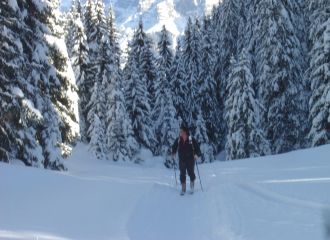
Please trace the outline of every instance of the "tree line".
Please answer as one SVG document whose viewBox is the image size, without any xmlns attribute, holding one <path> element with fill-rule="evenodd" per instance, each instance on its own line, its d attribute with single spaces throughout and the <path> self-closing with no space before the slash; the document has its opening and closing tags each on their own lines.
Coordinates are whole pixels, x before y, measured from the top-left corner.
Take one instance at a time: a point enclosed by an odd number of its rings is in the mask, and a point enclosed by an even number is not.
<svg viewBox="0 0 330 240">
<path fill-rule="evenodd" d="M 63 158 L 69 155 L 71 150 L 70 146 L 81 140 L 89 143 L 89 151 L 99 159 L 140 162 L 139 152 L 141 148 L 147 148 L 155 155 L 164 156 L 166 167 L 171 167 L 170 148 L 177 137 L 180 124 L 188 126 L 201 147 L 202 155 L 199 162 L 212 162 L 221 150 L 226 149 L 227 160 L 246 158 L 280 153 L 329 143 L 330 118 L 329 111 L 330 95 L 329 91 L 330 3 L 324 0 L 305 1 L 269 0 L 224 0 L 212 9 L 212 14 L 201 17 L 188 18 L 184 34 L 178 41 L 173 54 L 169 31 L 163 26 L 156 44 L 146 33 L 141 18 L 127 47 L 125 65 L 121 65 L 122 53 L 118 43 L 120 36 L 116 28 L 114 12 L 111 6 L 107 12 L 102 1 L 87 0 L 84 6 L 78 1 L 73 0 L 70 10 L 61 18 L 58 9 L 58 1 L 3 1 L 1 3 L 0 20 L 1 24 L 0 113 L 0 160 L 8 162 L 11 157 L 21 159 L 28 165 L 60 170 L 65 170 Z"/>
</svg>

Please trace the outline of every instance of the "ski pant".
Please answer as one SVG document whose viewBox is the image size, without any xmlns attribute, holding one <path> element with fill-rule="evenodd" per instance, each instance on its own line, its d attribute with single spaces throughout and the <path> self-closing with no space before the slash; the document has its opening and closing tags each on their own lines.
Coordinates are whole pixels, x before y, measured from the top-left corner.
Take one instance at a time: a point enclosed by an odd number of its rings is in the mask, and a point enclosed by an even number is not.
<svg viewBox="0 0 330 240">
<path fill-rule="evenodd" d="M 180 179 L 181 183 L 186 183 L 186 173 L 187 171 L 190 178 L 190 181 L 194 181 L 196 178 L 194 171 L 195 160 L 192 155 L 191 157 L 187 158 L 179 158 L 179 163 L 180 175 Z"/>
</svg>

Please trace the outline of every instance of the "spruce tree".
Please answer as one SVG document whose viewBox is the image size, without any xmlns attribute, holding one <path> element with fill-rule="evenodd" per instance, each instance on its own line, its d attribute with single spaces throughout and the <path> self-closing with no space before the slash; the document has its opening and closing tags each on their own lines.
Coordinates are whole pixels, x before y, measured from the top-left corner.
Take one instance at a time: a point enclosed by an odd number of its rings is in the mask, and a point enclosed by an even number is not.
<svg viewBox="0 0 330 240">
<path fill-rule="evenodd" d="M 105 115 L 106 111 L 105 100 L 104 92 L 102 83 L 99 83 L 96 81 L 92 90 L 92 95 L 90 103 L 86 106 L 91 110 L 88 113 L 87 119 L 90 124 L 88 131 L 88 135 L 90 139 L 89 150 L 93 155 L 99 159 L 106 159 L 106 151 L 105 128 Z"/>
<path fill-rule="evenodd" d="M 169 32 L 166 28 L 164 24 L 160 33 L 160 39 L 158 43 L 158 55 L 159 53 L 158 64 L 157 64 L 159 67 L 161 61 L 165 63 L 165 72 L 168 82 L 170 82 L 171 78 L 171 68 L 173 60 L 173 54 L 171 48 L 172 43 L 171 43 L 170 39 Z"/>
<path fill-rule="evenodd" d="M 267 133 L 267 137 L 270 141 L 272 153 L 276 154 L 298 149 L 302 147 L 305 134 L 307 114 L 306 101 L 306 88 L 304 84 L 303 73 L 299 59 L 301 59 L 300 44 L 299 40 L 296 35 L 288 12 L 281 0 L 272 1 L 264 0 L 259 3 L 257 11 L 260 19 L 258 28 L 260 29 L 258 33 L 259 40 L 262 44 L 258 51 L 260 79 L 260 99 L 266 109 L 264 124 Z"/>
<path fill-rule="evenodd" d="M 111 50 L 112 48 L 113 60 L 115 62 L 111 63 L 114 64 L 114 67 L 117 66 L 120 74 L 121 71 L 120 66 L 120 62 L 121 50 L 119 45 L 119 41 L 120 35 L 116 27 L 115 20 L 115 16 L 114 11 L 112 5 L 110 5 L 109 12 L 109 13 L 106 20 L 107 21 L 107 25 L 109 40 Z"/>
<path fill-rule="evenodd" d="M 195 20 L 195 24 L 193 24 L 191 19 L 189 16 L 183 40 L 183 52 L 182 57 L 183 59 L 185 72 L 184 79 L 187 91 L 185 94 L 185 108 L 183 116 L 183 121 L 186 125 L 190 127 L 194 127 L 197 119 L 197 114 L 198 108 L 196 99 L 198 96 L 198 82 L 200 70 L 201 57 L 200 44 L 200 37 L 201 39 L 200 31 L 200 27 L 198 18 L 197 16 Z"/>
<path fill-rule="evenodd" d="M 59 125 L 62 137 L 61 138 L 64 143 L 70 143 L 74 144 L 75 138 L 79 137 L 78 110 L 78 99 L 77 88 L 67 49 L 65 45 L 63 28 L 61 27 L 62 23 L 59 10 L 60 1 L 56 0 L 52 0 L 51 4 L 48 8 L 49 14 L 46 24 L 51 31 L 47 34 L 45 34 L 46 41 L 49 48 L 48 55 L 48 59 L 52 66 L 50 71 L 54 71 L 56 75 L 51 77 L 57 78 L 59 84 L 49 88 L 49 93 L 53 104 L 60 118 Z"/>
<path fill-rule="evenodd" d="M 140 146 L 147 148 L 154 152 L 156 151 L 156 144 L 157 142 L 155 138 L 154 133 L 153 127 L 151 119 L 151 111 L 149 93 L 147 90 L 147 76 L 145 75 L 141 79 L 140 75 L 139 70 L 137 66 L 138 62 L 135 62 L 134 55 L 130 54 L 129 53 L 127 65 L 124 70 L 124 77 L 125 99 L 128 113 L 129 117 L 132 122 L 132 127 L 134 132 L 134 136 Z"/>
<path fill-rule="evenodd" d="M 135 155 L 138 153 L 138 145 L 133 135 L 134 134 L 132 130 L 131 122 L 128 116 L 126 109 L 124 94 L 122 90 L 120 83 L 118 71 L 120 69 L 116 68 L 111 72 L 110 80 L 111 84 L 108 85 L 107 111 L 106 115 L 106 119 L 109 124 L 107 126 L 106 136 L 107 142 L 107 148 L 110 159 L 117 161 L 121 161 L 134 160 Z"/>
<path fill-rule="evenodd" d="M 165 103 L 165 107 L 161 117 L 162 121 L 160 126 L 159 127 L 160 131 L 159 133 L 161 137 L 159 143 L 159 148 L 160 155 L 164 157 L 165 161 L 165 166 L 170 167 L 172 164 L 173 160 L 171 159 L 172 147 L 172 146 L 174 142 L 177 138 L 177 134 L 179 130 L 179 122 L 176 117 L 176 111 L 173 104 L 171 91 L 167 88 L 165 92 L 165 99 L 168 101 Z"/>
<path fill-rule="evenodd" d="M 21 107 L 19 103 L 19 98 L 10 90 L 15 88 L 15 84 L 20 83 L 20 77 L 18 73 L 19 66 L 21 61 L 19 59 L 21 52 L 18 44 L 14 44 L 19 38 L 17 30 L 19 27 L 19 19 L 15 15 L 15 10 L 17 10 L 18 6 L 12 6 L 8 5 L 7 1 L 1 1 L 0 4 L 1 8 L 0 15 L 0 40 L 1 44 L 0 53 L 0 66 L 1 64 L 0 73 L 0 160 L 8 163 L 11 157 L 15 156 L 15 145 L 16 137 L 14 131 L 15 128 L 20 129 L 18 120 L 12 122 L 9 117 L 13 112 L 19 118 Z M 16 87 L 18 89 L 22 92 L 19 88 Z"/>
<path fill-rule="evenodd" d="M 42 116 L 39 111 L 28 97 L 25 89 L 36 90 L 34 87 L 26 83 L 26 72 L 22 71 L 29 66 L 28 56 L 24 52 L 24 45 L 25 40 L 23 36 L 27 35 L 30 31 L 28 27 L 23 20 L 20 13 L 26 9 L 25 1 L 18 1 L 13 6 L 13 2 L 1 1 L 0 4 L 1 8 L 0 15 L 0 40 L 1 44 L 0 53 L 0 147 L 0 161 L 9 162 L 11 158 L 17 158 L 22 160 L 27 165 L 31 165 L 41 167 L 43 163 L 44 159 L 42 155 L 42 148 L 40 147 L 36 138 L 36 128 L 42 119 Z"/>
<path fill-rule="evenodd" d="M 221 143 L 218 134 L 218 129 L 220 122 L 217 110 L 218 110 L 218 102 L 215 90 L 216 89 L 215 72 L 215 52 L 214 43 L 212 40 L 212 36 L 211 29 L 207 21 L 204 20 L 203 31 L 203 35 L 201 43 L 201 71 L 199 75 L 198 84 L 196 84 L 200 87 L 199 91 L 198 100 L 200 103 L 200 108 L 202 112 L 202 118 L 205 119 L 205 123 L 206 125 L 208 138 L 216 150 Z"/>
<path fill-rule="evenodd" d="M 232 55 L 237 56 L 237 51 L 238 31 L 240 20 L 239 9 L 239 5 L 237 0 L 223 0 L 219 5 L 215 14 L 216 18 L 215 19 L 216 22 L 213 24 L 215 28 L 214 33 L 215 33 L 214 38 L 216 49 L 215 79 L 217 83 L 217 87 L 216 89 L 218 101 L 218 115 L 220 119 L 220 123 L 224 123 L 219 125 L 219 138 L 222 146 L 224 144 L 228 130 L 225 121 L 225 113 L 226 89 L 226 82 L 229 75 L 230 69 L 230 58 Z"/>
<path fill-rule="evenodd" d="M 310 40 L 312 43 L 312 48 L 310 52 L 311 59 L 308 71 L 308 75 L 310 79 L 312 94 L 309 103 L 310 109 L 310 113 L 309 117 L 312 122 L 312 126 L 308 136 L 311 139 L 313 147 L 329 143 L 330 135 L 330 114 L 329 110 L 330 102 L 330 73 L 329 69 L 330 57 L 330 5 L 329 1 L 319 0 L 315 0 L 310 2 L 310 7 L 313 11 L 310 17 L 310 21 L 311 23 L 309 31 Z"/>
<path fill-rule="evenodd" d="M 226 147 L 226 159 L 230 160 L 268 155 L 270 154 L 270 150 L 268 142 L 265 137 L 265 133 L 260 129 L 260 112 L 264 110 L 263 106 L 255 98 L 254 90 L 251 88 L 253 81 L 253 77 L 250 71 L 250 62 L 248 59 L 245 49 L 243 49 L 241 57 L 237 64 L 232 56 L 231 62 L 232 66 L 232 71 L 227 81 L 228 97 L 226 101 L 226 119 L 228 127 L 228 133 Z"/>
<path fill-rule="evenodd" d="M 170 76 L 171 76 L 170 87 L 172 94 L 173 100 L 173 104 L 176 110 L 176 116 L 179 118 L 184 119 L 185 101 L 186 86 L 184 82 L 184 78 L 185 74 L 183 58 L 182 57 L 181 41 L 178 39 L 177 43 L 175 56 L 173 60 Z"/>
<path fill-rule="evenodd" d="M 79 102 L 78 101 L 79 109 L 79 123 L 81 139 L 86 142 L 87 138 L 87 126 L 89 125 L 87 121 L 87 116 L 88 112 L 86 111 L 86 107 L 90 100 L 88 98 L 90 89 L 88 84 L 86 82 L 86 77 L 90 74 L 88 66 L 89 66 L 89 55 L 88 57 L 89 50 L 83 24 L 80 18 L 75 20 L 74 25 L 73 37 L 74 45 L 71 54 L 71 60 L 74 73 L 78 90 Z"/>
<path fill-rule="evenodd" d="M 62 141 L 61 137 L 61 133 L 58 127 L 58 117 L 56 112 L 54 108 L 51 103 L 50 97 L 47 93 L 49 89 L 46 89 L 46 93 L 44 97 L 45 101 L 45 106 L 43 110 L 43 117 L 42 128 L 40 134 L 40 143 L 43 148 L 43 155 L 45 159 L 44 162 L 44 168 L 54 170 L 66 170 L 66 167 L 64 165 L 64 161 L 61 150 L 59 147 Z"/>
<path fill-rule="evenodd" d="M 196 124 L 196 131 L 195 138 L 200 147 L 201 155 L 200 160 L 201 158 L 201 163 L 209 163 L 213 161 L 214 161 L 214 150 L 211 143 L 210 144 L 209 138 L 207 132 L 208 132 L 205 120 L 204 120 L 202 111 L 200 109 L 199 111 L 198 118 Z"/>
<path fill-rule="evenodd" d="M 73 33 L 75 30 L 75 21 L 78 16 L 77 13 L 75 0 L 72 0 L 71 2 L 71 6 L 68 13 L 67 13 L 66 17 L 65 32 L 66 30 L 65 40 L 69 55 L 70 59 L 71 57 L 71 53 L 73 49 L 74 45 L 74 42 Z"/>
</svg>

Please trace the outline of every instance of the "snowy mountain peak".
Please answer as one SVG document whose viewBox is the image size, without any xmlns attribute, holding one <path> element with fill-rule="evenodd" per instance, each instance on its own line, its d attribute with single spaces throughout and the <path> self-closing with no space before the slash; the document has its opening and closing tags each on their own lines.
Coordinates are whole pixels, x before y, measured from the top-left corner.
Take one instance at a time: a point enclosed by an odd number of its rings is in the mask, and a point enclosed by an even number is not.
<svg viewBox="0 0 330 240">
<path fill-rule="evenodd" d="M 189 16 L 195 18 L 197 12 L 201 17 L 205 14 L 210 14 L 214 4 L 218 4 L 219 0 L 109 0 L 104 1 L 107 10 L 111 3 L 114 8 L 115 19 L 118 29 L 121 35 L 120 44 L 123 50 L 127 47 L 127 40 L 131 39 L 134 30 L 138 24 L 140 17 L 142 18 L 146 32 L 152 37 L 155 46 L 159 38 L 159 32 L 161 31 L 161 27 L 165 24 L 166 28 L 170 31 L 173 42 L 173 49 L 175 48 L 177 37 L 183 34 L 186 23 Z M 66 12 L 69 8 L 70 2 L 63 2 L 62 10 Z"/>
</svg>

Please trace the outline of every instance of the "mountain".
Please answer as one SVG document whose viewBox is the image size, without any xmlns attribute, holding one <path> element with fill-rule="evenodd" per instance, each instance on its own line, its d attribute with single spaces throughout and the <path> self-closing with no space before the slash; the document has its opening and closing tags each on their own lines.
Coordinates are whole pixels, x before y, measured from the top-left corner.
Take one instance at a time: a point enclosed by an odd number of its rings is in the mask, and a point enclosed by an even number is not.
<svg viewBox="0 0 330 240">
<path fill-rule="evenodd" d="M 200 18 L 205 14 L 211 13 L 214 4 L 218 4 L 219 0 L 109 0 L 105 0 L 106 9 L 107 11 L 111 3 L 113 5 L 115 14 L 117 27 L 122 37 L 120 40 L 121 49 L 125 50 L 127 45 L 127 41 L 131 38 L 141 16 L 142 17 L 146 32 L 152 37 L 155 47 L 159 38 L 159 34 L 162 26 L 165 24 L 166 28 L 170 31 L 173 42 L 173 49 L 175 48 L 177 37 L 183 34 L 188 17 L 195 18 L 196 14 L 199 14 Z M 62 11 L 68 11 L 70 4 L 69 0 L 64 1 L 62 0 Z"/>
</svg>

